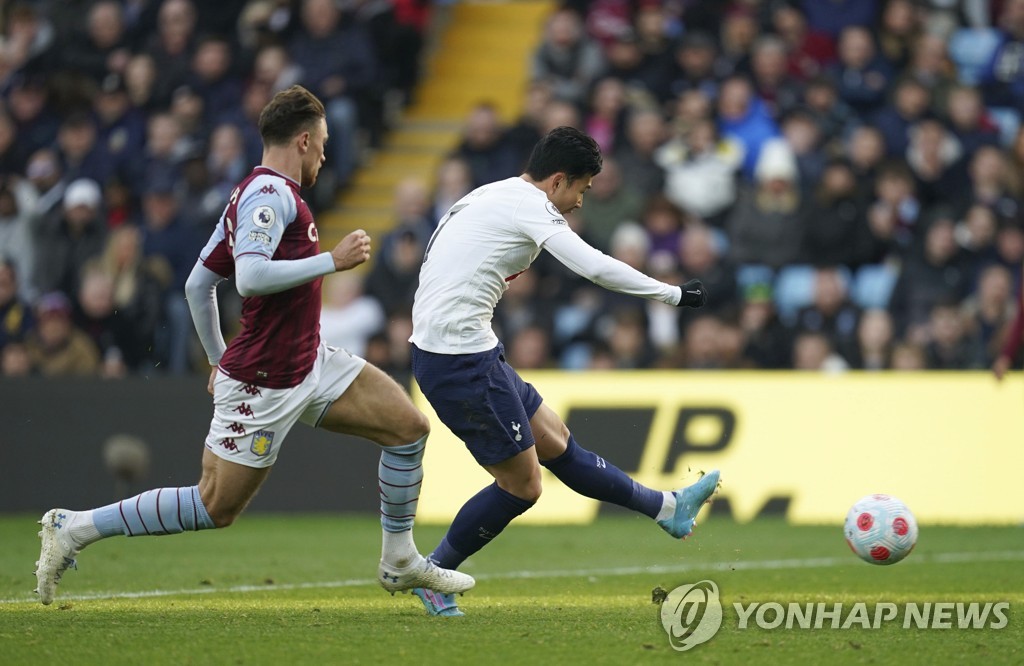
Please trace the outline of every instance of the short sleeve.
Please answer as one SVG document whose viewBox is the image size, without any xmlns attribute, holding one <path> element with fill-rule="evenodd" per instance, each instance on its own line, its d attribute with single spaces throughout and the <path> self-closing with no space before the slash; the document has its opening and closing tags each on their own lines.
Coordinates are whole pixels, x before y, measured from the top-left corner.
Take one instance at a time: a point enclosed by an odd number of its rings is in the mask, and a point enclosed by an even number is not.
<svg viewBox="0 0 1024 666">
<path fill-rule="evenodd" d="M 234 271 L 233 260 L 227 246 L 223 224 L 217 224 L 211 236 L 206 245 L 200 253 L 200 260 L 206 268 L 219 275 L 226 278 L 231 276 Z"/>
<path fill-rule="evenodd" d="M 283 237 L 285 227 L 296 218 L 296 204 L 290 190 L 279 178 L 259 178 L 252 181 L 243 193 L 237 207 L 238 218 L 235 222 L 234 247 L 233 253 L 235 258 L 250 254 L 257 254 L 271 259 Z"/>
<path fill-rule="evenodd" d="M 515 217 L 515 224 L 518 230 L 530 237 L 538 246 L 542 246 L 545 241 L 553 235 L 571 230 L 565 218 L 545 196 L 539 199 L 532 197 L 526 197 L 521 204 Z"/>
</svg>

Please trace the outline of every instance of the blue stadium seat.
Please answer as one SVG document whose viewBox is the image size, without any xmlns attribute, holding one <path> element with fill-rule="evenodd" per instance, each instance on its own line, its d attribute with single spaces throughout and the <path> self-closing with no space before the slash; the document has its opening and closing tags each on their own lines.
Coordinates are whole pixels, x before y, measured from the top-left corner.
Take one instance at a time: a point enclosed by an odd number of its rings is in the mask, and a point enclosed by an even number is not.
<svg viewBox="0 0 1024 666">
<path fill-rule="evenodd" d="M 960 82 L 969 85 L 977 85 L 999 41 L 999 37 L 996 30 L 989 28 L 963 28 L 954 32 L 948 43 L 948 52 L 957 69 Z"/>
<path fill-rule="evenodd" d="M 899 276 L 899 271 L 893 266 L 886 264 L 863 265 L 855 274 L 850 292 L 852 300 L 863 309 L 887 308 L 894 287 Z"/>
</svg>

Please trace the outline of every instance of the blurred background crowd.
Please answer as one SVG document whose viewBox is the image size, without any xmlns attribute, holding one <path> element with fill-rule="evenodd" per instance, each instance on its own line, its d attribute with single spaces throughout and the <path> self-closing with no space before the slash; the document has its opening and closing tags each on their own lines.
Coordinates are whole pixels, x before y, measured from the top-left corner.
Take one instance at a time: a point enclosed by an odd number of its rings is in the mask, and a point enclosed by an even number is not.
<svg viewBox="0 0 1024 666">
<path fill-rule="evenodd" d="M 516 368 L 630 368 L 863 370 L 988 368 L 1012 339 L 1024 250 L 1024 0 L 573 0 L 552 10 L 530 63 L 532 74 L 520 117 L 510 124 L 484 99 L 467 115 L 458 147 L 442 162 L 432 183 L 407 178 L 394 191 L 394 227 L 376 246 L 370 270 L 334 276 L 326 281 L 322 336 L 398 375 L 408 370 L 411 303 L 423 250 L 441 214 L 476 185 L 520 174 L 535 141 L 553 126 L 572 125 L 591 133 L 604 150 L 605 167 L 569 224 L 595 247 L 667 282 L 701 278 L 711 294 L 707 308 L 694 312 L 610 293 L 570 273 L 546 254 L 510 284 L 493 321 Z M 325 174 L 307 198 L 315 208 L 328 208 L 415 92 L 434 6 L 425 0 L 163 0 L 38 1 L 5 4 L 0 45 L 0 343 L 4 375 L 180 373 L 204 369 L 181 288 L 230 191 L 261 157 L 256 117 L 273 93 L 298 81 L 325 100 L 332 139 Z M 225 331 L 237 329 L 237 298 L 230 287 L 220 293 Z"/>
</svg>

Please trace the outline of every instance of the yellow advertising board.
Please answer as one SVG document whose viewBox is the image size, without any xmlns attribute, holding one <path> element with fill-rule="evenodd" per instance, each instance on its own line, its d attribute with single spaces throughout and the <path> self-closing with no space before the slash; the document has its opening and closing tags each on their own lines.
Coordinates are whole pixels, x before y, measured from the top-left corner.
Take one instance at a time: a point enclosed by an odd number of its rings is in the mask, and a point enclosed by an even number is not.
<svg viewBox="0 0 1024 666">
<path fill-rule="evenodd" d="M 987 373 L 838 374 L 681 372 L 669 371 L 566 373 L 546 371 L 522 374 L 567 423 L 581 445 L 601 455 L 651 488 L 672 489 L 694 481 L 699 470 L 721 469 L 723 481 L 721 493 L 737 520 L 748 521 L 769 505 L 782 507 L 791 523 L 840 523 L 855 499 L 878 491 L 902 498 L 922 523 L 1024 523 L 1024 384 L 1018 375 L 999 384 Z M 463 503 L 491 480 L 465 448 L 439 420 L 417 390 L 414 400 L 431 418 L 432 432 L 425 459 L 425 480 L 418 513 L 422 521 L 448 523 Z M 544 469 L 544 493 L 537 505 L 516 521 L 526 523 L 586 523 L 596 518 L 600 503 L 573 493 Z"/>
</svg>

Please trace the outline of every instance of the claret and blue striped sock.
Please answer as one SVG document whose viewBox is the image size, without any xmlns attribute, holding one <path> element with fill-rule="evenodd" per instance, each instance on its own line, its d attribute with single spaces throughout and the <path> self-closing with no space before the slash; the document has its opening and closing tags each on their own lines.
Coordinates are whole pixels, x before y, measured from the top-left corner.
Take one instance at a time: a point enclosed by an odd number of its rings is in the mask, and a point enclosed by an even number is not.
<svg viewBox="0 0 1024 666">
<path fill-rule="evenodd" d="M 70 528 L 73 536 L 83 546 L 103 538 L 123 534 L 127 536 L 162 535 L 216 528 L 200 497 L 198 486 L 153 489 L 109 505 L 89 511 L 79 512 Z"/>
<path fill-rule="evenodd" d="M 381 561 L 397 568 L 404 568 L 414 561 L 419 555 L 412 537 L 412 532 L 423 477 L 422 462 L 426 440 L 426 435 L 415 442 L 401 446 L 383 447 L 378 469 L 379 477 L 380 507 L 383 536 Z"/>
</svg>

